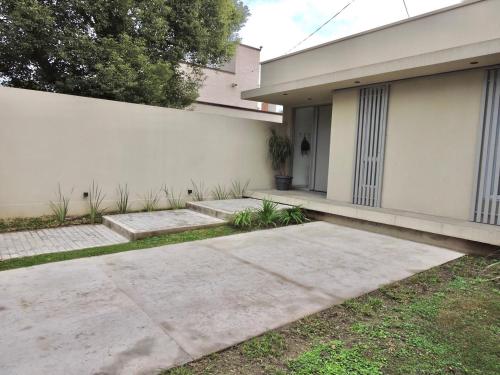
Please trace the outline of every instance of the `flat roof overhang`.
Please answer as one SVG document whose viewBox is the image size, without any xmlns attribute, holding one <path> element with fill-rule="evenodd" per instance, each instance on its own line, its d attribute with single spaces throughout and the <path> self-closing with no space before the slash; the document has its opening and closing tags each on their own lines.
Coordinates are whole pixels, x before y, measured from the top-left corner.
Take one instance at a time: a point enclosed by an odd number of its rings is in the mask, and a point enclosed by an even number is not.
<svg viewBox="0 0 500 375">
<path fill-rule="evenodd" d="M 500 64 L 500 38 L 490 40 L 413 56 L 353 68 L 310 77 L 303 79 L 266 86 L 242 92 L 242 99 L 292 106 L 327 103 L 331 101 L 333 91 L 343 89 L 430 75 L 489 66 Z"/>
</svg>

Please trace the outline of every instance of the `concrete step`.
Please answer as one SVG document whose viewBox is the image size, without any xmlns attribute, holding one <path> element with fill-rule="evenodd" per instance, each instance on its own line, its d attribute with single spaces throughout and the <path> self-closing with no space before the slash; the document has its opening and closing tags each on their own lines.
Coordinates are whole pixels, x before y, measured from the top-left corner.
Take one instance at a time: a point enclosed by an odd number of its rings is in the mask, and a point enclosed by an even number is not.
<svg viewBox="0 0 500 375">
<path fill-rule="evenodd" d="M 103 216 L 103 224 L 118 233 L 124 236 L 130 240 L 134 240 L 164 234 L 211 227 L 223 225 L 226 221 L 202 213 L 187 209 L 170 210 L 112 215 Z"/>
<path fill-rule="evenodd" d="M 262 200 L 250 198 L 242 198 L 240 199 L 213 200 L 190 202 L 186 203 L 188 208 L 207 215 L 224 220 L 230 220 L 233 215 L 238 212 L 247 209 L 258 209 L 262 207 Z M 291 207 L 287 205 L 278 204 L 277 209 L 283 209 Z"/>
</svg>

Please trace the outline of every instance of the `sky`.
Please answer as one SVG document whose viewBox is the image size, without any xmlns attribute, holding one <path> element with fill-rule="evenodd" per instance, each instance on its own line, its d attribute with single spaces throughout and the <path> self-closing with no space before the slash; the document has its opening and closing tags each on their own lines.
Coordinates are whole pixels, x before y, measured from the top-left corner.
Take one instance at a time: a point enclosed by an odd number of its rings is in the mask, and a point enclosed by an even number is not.
<svg viewBox="0 0 500 375">
<path fill-rule="evenodd" d="M 246 24 L 239 33 L 243 43 L 257 47 L 262 46 L 261 61 L 316 45 L 366 30 L 407 18 L 405 8 L 402 0 L 356 0 L 338 16 L 312 37 L 294 49 L 295 45 L 305 38 L 323 23 L 346 5 L 351 0 L 243 0 L 249 9 L 251 14 Z M 413 16 L 462 2 L 460 0 L 405 0 L 409 13 Z"/>
</svg>

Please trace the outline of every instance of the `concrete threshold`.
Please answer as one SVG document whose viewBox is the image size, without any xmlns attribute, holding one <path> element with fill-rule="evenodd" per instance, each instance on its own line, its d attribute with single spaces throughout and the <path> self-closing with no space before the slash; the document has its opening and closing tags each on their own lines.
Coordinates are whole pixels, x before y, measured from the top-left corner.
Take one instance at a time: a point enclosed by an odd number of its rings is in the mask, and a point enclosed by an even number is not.
<svg viewBox="0 0 500 375">
<path fill-rule="evenodd" d="M 496 246 L 500 246 L 500 226 L 476 223 L 455 219 L 391 209 L 366 207 L 327 199 L 325 195 L 312 192 L 292 190 L 288 191 L 263 190 L 248 192 L 248 196 L 257 199 L 269 199 L 281 204 L 300 205 L 305 209 L 322 213 L 402 228 L 470 241 L 478 242 Z"/>
</svg>

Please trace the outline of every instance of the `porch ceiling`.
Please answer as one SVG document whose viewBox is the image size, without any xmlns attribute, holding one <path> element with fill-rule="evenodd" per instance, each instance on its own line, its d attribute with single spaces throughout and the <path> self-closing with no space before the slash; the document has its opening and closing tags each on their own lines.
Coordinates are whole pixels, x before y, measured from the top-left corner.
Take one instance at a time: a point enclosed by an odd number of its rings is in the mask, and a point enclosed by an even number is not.
<svg viewBox="0 0 500 375">
<path fill-rule="evenodd" d="M 331 101 L 333 91 L 348 88 L 417 77 L 489 66 L 500 64 L 500 38 L 472 44 L 394 60 L 328 73 L 288 82 L 280 83 L 242 92 L 242 99 L 252 100 L 292 106 L 327 103 Z"/>
</svg>

